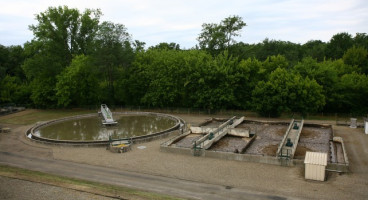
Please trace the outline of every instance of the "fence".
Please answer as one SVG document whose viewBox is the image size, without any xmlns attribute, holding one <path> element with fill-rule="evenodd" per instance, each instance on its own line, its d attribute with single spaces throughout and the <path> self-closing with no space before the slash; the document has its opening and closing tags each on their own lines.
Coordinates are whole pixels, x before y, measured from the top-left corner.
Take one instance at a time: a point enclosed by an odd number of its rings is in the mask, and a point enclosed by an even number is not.
<svg viewBox="0 0 368 200">
<path fill-rule="evenodd" d="M 225 109 L 208 109 L 192 108 L 170 107 L 159 108 L 155 107 L 145 106 L 138 106 L 108 105 L 112 111 L 133 111 L 150 112 L 154 112 L 174 114 L 179 114 L 202 115 L 214 115 L 230 117 L 233 116 L 244 116 L 252 118 L 274 118 L 270 115 L 266 116 L 261 116 L 257 113 L 249 110 Z M 295 119 L 316 120 L 331 120 L 336 122 L 336 124 L 350 124 L 350 118 L 358 118 L 358 124 L 364 122 L 363 118 L 368 117 L 368 114 L 348 113 L 325 113 L 325 112 L 301 114 L 301 113 L 290 112 L 288 113 L 284 113 L 278 118 L 287 119 L 295 118 Z M 94 110 L 99 110 L 101 105 L 85 105 L 77 107 L 81 109 Z M 16 106 L 26 107 L 28 106 L 20 105 Z M 27 107 L 29 108 L 34 108 L 38 109 L 38 107 Z"/>
</svg>

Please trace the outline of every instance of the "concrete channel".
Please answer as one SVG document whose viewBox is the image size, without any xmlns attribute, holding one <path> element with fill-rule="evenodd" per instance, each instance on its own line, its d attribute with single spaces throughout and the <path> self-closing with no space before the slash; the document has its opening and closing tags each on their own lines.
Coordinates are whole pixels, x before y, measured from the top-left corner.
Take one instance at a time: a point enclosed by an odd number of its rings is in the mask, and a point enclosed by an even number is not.
<svg viewBox="0 0 368 200">
<path fill-rule="evenodd" d="M 247 120 L 243 117 L 239 119 L 232 117 L 219 125 L 217 130 L 213 127 L 209 128 L 211 122 L 207 121 L 191 128 L 186 132 L 171 139 L 161 144 L 160 148 L 162 152 L 167 152 L 206 157 L 249 162 L 254 162 L 278 165 L 293 166 L 298 165 L 302 166 L 305 155 L 305 151 L 324 152 L 328 153 L 329 159 L 327 169 L 345 172 L 349 172 L 349 164 L 342 138 L 333 137 L 332 125 L 305 124 L 303 120 L 291 120 L 290 122 L 258 121 Z M 240 131 L 244 133 L 241 135 L 232 135 L 231 133 Z M 285 148 L 289 153 L 285 156 L 281 157 L 281 152 L 286 152 Z M 209 132 L 200 132 L 200 130 L 205 130 Z M 288 146 L 288 141 L 293 145 Z M 211 136 L 210 131 L 215 132 Z M 329 149 L 324 150 L 325 146 Z M 234 122 L 230 125 L 230 121 Z M 329 145 L 331 141 L 333 145 Z M 304 127 L 307 127 L 304 132 Z"/>
</svg>

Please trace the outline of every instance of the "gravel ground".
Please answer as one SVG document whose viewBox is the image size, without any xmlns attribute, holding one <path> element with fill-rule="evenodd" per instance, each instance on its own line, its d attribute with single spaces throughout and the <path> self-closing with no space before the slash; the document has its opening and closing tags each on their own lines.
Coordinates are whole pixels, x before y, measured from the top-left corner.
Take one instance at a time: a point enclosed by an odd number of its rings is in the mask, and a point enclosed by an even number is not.
<svg viewBox="0 0 368 200">
<path fill-rule="evenodd" d="M 295 157 L 299 159 L 304 159 L 305 157 L 305 152 L 307 151 L 320 152 L 324 152 L 328 154 L 328 161 L 332 160 L 331 159 L 331 156 L 330 141 L 332 138 L 332 132 L 330 128 L 326 128 L 322 127 L 321 128 L 304 126 L 301 133 L 299 142 L 296 150 Z"/>
<path fill-rule="evenodd" d="M 213 151 L 232 152 L 237 153 L 241 152 L 250 140 L 250 138 L 245 138 L 234 136 L 232 136 L 226 135 L 217 142 L 211 146 L 209 150 Z"/>
<path fill-rule="evenodd" d="M 271 150 L 270 146 L 275 146 L 279 145 L 282 140 L 285 133 L 288 127 L 287 125 L 262 124 L 260 123 L 246 123 L 246 124 L 242 126 L 246 126 L 250 127 L 251 133 L 256 131 L 257 135 L 256 140 L 248 147 L 245 153 L 247 154 L 266 155 L 271 156 L 275 156 L 277 151 L 277 147 L 276 149 L 272 148 L 273 152 L 269 150 Z"/>
<path fill-rule="evenodd" d="M 204 136 L 205 135 L 199 134 L 191 134 L 187 135 L 187 136 L 183 138 L 179 141 L 173 144 L 174 146 L 184 148 L 192 148 L 193 146 L 193 142 Z"/>
<path fill-rule="evenodd" d="M 332 140 L 332 132 L 330 128 L 322 128 L 304 126 L 301 133 L 299 143 L 315 143 L 328 144 L 330 140 L 331 138 Z"/>
<path fill-rule="evenodd" d="M 336 136 L 343 136 L 346 148 L 347 147 L 352 173 L 340 175 L 336 173 L 328 173 L 328 177 L 326 182 L 305 181 L 304 176 L 304 167 L 286 167 L 256 163 L 223 160 L 160 152 L 160 144 L 168 140 L 168 138 L 147 143 L 134 145 L 131 152 L 121 154 L 108 152 L 105 148 L 77 148 L 61 146 L 62 147 L 41 145 L 30 142 L 25 137 L 20 137 L 29 126 L 14 127 L 11 134 L 4 137 L 0 137 L 0 150 L 11 150 L 15 152 L 31 154 L 42 157 L 51 157 L 55 159 L 64 160 L 119 169 L 127 171 L 131 171 L 202 182 L 238 188 L 246 188 L 255 192 L 264 192 L 301 199 L 368 199 L 368 158 L 361 155 L 363 152 L 368 153 L 368 137 L 361 133 L 363 129 L 351 129 L 344 127 L 334 127 Z M 177 115 L 192 124 L 198 123 L 209 117 L 201 115 Z M 278 139 L 280 136 L 272 136 L 268 138 Z M 137 148 L 144 145 L 146 148 Z M 262 137 L 267 138 L 266 134 Z"/>
<path fill-rule="evenodd" d="M 70 189 L 59 187 L 38 183 L 22 180 L 5 177 L 0 176 L 0 199 L 7 200 L 28 200 L 32 199 L 43 200 L 47 200 L 51 199 L 56 200 L 69 200 L 73 199 L 84 200 L 94 200 L 92 199 L 101 200 L 109 200 L 114 198 L 110 198 L 103 196 L 95 195 L 90 193 L 82 192 Z"/>
</svg>

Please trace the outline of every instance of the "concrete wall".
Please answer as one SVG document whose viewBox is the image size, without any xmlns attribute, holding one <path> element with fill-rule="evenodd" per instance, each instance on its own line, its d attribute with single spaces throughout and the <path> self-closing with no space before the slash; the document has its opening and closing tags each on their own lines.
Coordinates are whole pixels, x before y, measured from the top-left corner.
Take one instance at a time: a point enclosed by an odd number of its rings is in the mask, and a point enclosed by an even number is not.
<svg viewBox="0 0 368 200">
<path fill-rule="evenodd" d="M 275 165 L 292 166 L 303 166 L 303 161 L 301 160 L 289 160 L 279 159 L 275 157 L 258 155 L 244 154 L 240 154 L 228 152 L 211 151 L 205 150 L 201 150 L 201 152 L 200 156 L 204 157 L 220 159 L 227 160 L 233 160 L 245 162 L 249 162 L 262 163 Z M 160 151 L 163 152 L 173 153 L 178 154 L 184 155 L 193 156 L 193 149 L 186 148 L 172 147 L 161 145 L 160 147 Z"/>
<path fill-rule="evenodd" d="M 59 122 L 73 119 L 77 119 L 91 117 L 99 115 L 94 113 L 93 114 L 89 114 L 73 116 L 60 119 L 51 120 L 40 124 L 36 124 L 35 126 L 28 130 L 27 130 L 25 134 L 26 138 L 34 142 L 51 145 L 62 145 L 78 147 L 83 147 L 81 146 L 87 147 L 106 146 L 110 143 L 108 140 L 102 141 L 80 141 L 58 140 L 40 137 L 33 134 L 36 130 L 42 127 L 47 126 Z M 142 136 L 138 136 L 131 139 L 133 143 L 142 143 L 171 136 L 178 135 L 180 132 L 179 128 L 181 127 L 181 122 L 185 121 L 175 116 L 160 113 L 138 112 L 114 112 L 114 114 L 140 115 L 152 115 L 165 117 L 173 119 L 178 122 L 174 126 L 166 130 L 159 132 L 147 135 Z M 27 136 L 31 134 L 31 138 Z"/>
<path fill-rule="evenodd" d="M 343 151 L 345 163 L 347 165 L 349 165 L 348 157 L 346 151 L 343 140 L 341 137 L 333 137 L 333 141 L 341 143 Z"/>
<path fill-rule="evenodd" d="M 288 134 L 292 127 L 292 124 L 293 126 L 295 120 L 293 118 L 289 124 L 289 126 L 285 133 L 281 142 L 278 147 L 278 149 L 276 153 L 277 158 L 279 156 L 284 143 L 285 143 L 287 138 L 287 134 Z"/>
</svg>

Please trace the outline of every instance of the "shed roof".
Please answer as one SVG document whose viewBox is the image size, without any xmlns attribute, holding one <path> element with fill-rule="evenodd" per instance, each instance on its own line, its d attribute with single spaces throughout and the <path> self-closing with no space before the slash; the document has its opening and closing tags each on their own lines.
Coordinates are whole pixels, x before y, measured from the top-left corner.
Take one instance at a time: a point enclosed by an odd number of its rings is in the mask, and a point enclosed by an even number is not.
<svg viewBox="0 0 368 200">
<path fill-rule="evenodd" d="M 309 164 L 320 165 L 327 166 L 327 153 L 315 152 L 306 152 L 306 154 L 304 162 L 305 164 Z"/>
</svg>

